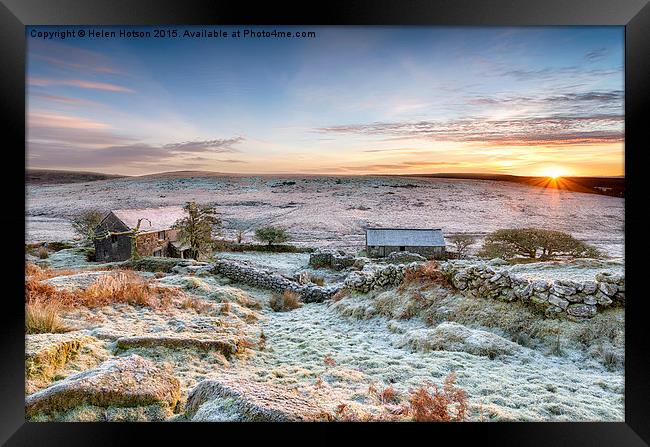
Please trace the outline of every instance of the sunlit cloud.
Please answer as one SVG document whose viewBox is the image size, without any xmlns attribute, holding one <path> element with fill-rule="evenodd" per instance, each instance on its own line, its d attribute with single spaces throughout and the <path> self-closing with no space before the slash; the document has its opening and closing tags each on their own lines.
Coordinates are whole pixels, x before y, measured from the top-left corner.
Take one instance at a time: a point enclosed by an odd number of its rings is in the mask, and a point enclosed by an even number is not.
<svg viewBox="0 0 650 447">
<path fill-rule="evenodd" d="M 104 82 L 98 82 L 75 79 L 59 79 L 41 78 L 35 77 L 37 78 L 29 78 L 28 83 L 30 85 L 42 87 L 55 86 L 65 86 L 76 87 L 84 89 L 102 90 L 114 92 L 135 93 L 134 90 L 121 86 Z"/>
</svg>

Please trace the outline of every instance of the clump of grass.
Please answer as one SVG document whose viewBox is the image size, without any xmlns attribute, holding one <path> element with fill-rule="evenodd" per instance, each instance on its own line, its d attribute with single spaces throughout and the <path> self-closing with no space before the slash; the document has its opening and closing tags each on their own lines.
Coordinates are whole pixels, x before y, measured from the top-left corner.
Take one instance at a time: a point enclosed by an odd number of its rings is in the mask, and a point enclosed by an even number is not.
<svg viewBox="0 0 650 447">
<path fill-rule="evenodd" d="M 61 320 L 60 316 L 61 308 L 61 304 L 54 302 L 50 302 L 40 299 L 35 299 L 26 303 L 25 310 L 25 334 L 52 333 L 59 333 L 66 332 L 70 330 Z"/>
<path fill-rule="evenodd" d="M 447 287 L 451 287 L 447 277 L 439 268 L 438 263 L 434 261 L 428 261 L 412 269 L 407 269 L 403 280 L 398 289 L 399 292 L 403 291 L 413 284 L 418 284 L 424 289 L 437 285 Z"/>
<path fill-rule="evenodd" d="M 40 260 L 41 259 L 47 259 L 49 256 L 49 250 L 47 249 L 48 248 L 43 246 L 39 248 L 37 254 Z"/>
<path fill-rule="evenodd" d="M 320 286 L 324 286 L 325 282 L 325 281 L 324 277 L 312 274 L 311 274 L 309 278 L 310 282 L 316 285 Z"/>
<path fill-rule="evenodd" d="M 210 310 L 212 306 L 208 303 L 196 297 L 185 297 L 181 302 L 181 308 L 186 309 L 194 309 L 196 312 L 201 314 L 206 313 Z"/>
<path fill-rule="evenodd" d="M 444 380 L 442 390 L 435 384 L 432 395 L 425 387 L 420 387 L 410 393 L 409 398 L 409 413 L 414 421 L 423 422 L 456 422 L 466 420 L 468 413 L 468 405 L 467 393 L 463 390 L 455 386 L 456 377 L 454 373 L 450 373 Z"/>
<path fill-rule="evenodd" d="M 337 302 L 350 295 L 350 291 L 346 288 L 343 288 L 339 290 L 332 296 L 331 300 L 334 302 Z"/>
<path fill-rule="evenodd" d="M 269 301 L 269 304 L 272 310 L 276 312 L 284 312 L 296 309 L 302 306 L 302 304 L 300 301 L 299 296 L 296 292 L 289 290 L 285 290 L 281 295 L 277 294 L 273 294 L 273 295 Z"/>
</svg>

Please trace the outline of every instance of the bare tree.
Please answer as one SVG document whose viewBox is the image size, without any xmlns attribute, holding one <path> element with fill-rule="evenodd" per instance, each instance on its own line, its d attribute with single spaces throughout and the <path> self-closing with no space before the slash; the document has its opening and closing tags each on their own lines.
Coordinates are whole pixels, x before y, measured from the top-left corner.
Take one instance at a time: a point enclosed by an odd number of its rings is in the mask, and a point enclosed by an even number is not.
<svg viewBox="0 0 650 447">
<path fill-rule="evenodd" d="M 472 245 L 476 243 L 476 237 L 471 235 L 465 234 L 459 234 L 448 237 L 452 243 L 457 254 L 460 259 L 465 256 L 468 248 Z"/>
</svg>

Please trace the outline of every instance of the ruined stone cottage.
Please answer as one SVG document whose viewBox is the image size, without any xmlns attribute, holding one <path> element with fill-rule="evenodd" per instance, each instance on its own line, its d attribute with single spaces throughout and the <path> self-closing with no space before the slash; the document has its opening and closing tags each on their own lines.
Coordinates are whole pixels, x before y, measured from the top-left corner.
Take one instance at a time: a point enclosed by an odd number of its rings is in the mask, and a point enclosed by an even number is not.
<svg viewBox="0 0 650 447">
<path fill-rule="evenodd" d="M 160 207 L 158 208 L 113 210 L 107 213 L 95 230 L 95 257 L 98 262 L 108 262 L 123 261 L 131 258 L 133 249 L 140 256 L 159 256 L 187 258 L 190 246 L 181 244 L 178 240 L 178 230 L 172 228 L 176 221 L 185 217 L 186 213 L 181 207 Z"/>
<path fill-rule="evenodd" d="M 388 228 L 368 228 L 366 231 L 366 251 L 369 257 L 384 257 L 394 252 L 403 252 L 405 251 L 419 254 L 428 258 L 437 258 L 442 257 L 445 253 L 445 241 L 441 229 Z"/>
</svg>

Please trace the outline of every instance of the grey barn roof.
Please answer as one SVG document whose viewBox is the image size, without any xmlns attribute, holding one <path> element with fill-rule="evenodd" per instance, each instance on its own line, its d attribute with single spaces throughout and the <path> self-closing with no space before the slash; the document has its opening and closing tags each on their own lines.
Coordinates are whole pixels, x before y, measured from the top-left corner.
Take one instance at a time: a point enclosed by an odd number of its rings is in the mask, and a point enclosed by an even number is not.
<svg viewBox="0 0 650 447">
<path fill-rule="evenodd" d="M 367 246 L 410 246 L 445 247 L 445 242 L 441 229 L 424 229 L 392 228 L 367 228 L 366 233 Z"/>
</svg>

